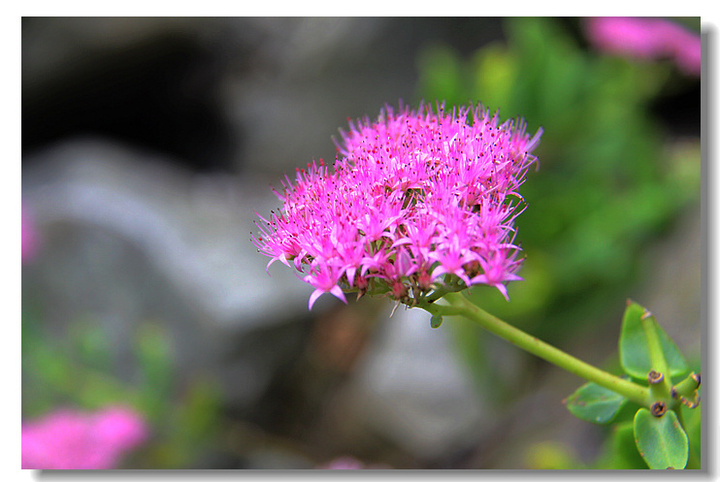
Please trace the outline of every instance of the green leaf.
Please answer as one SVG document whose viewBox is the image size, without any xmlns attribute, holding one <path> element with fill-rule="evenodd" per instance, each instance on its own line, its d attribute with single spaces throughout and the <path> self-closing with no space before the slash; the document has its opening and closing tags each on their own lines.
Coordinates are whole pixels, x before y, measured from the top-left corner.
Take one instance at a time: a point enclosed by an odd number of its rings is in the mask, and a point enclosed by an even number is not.
<svg viewBox="0 0 720 482">
<path fill-rule="evenodd" d="M 691 409 L 684 405 L 680 405 L 679 409 L 682 415 L 683 425 L 688 437 L 690 448 L 690 456 L 687 468 L 700 468 L 702 439 L 701 434 L 702 423 L 701 418 L 701 406 Z"/>
<path fill-rule="evenodd" d="M 443 316 L 438 314 L 433 314 L 431 317 L 430 323 L 432 328 L 438 328 L 442 325 L 443 321 Z"/>
<path fill-rule="evenodd" d="M 647 408 L 640 408 L 635 416 L 633 425 L 636 445 L 640 454 L 651 469 L 684 469 L 688 461 L 689 449 L 688 437 L 680 424 L 674 411 L 670 410 L 660 417 L 655 417 Z"/>
<path fill-rule="evenodd" d="M 625 397 L 592 382 L 588 382 L 582 386 L 566 399 L 566 405 L 568 409 L 572 414 L 581 419 L 592 423 L 603 424 L 607 423 L 611 421 L 627 400 Z"/>
<path fill-rule="evenodd" d="M 641 318 L 647 310 L 638 304 L 631 301 L 626 309 L 623 319 L 622 328 L 619 343 L 620 360 L 623 368 L 627 374 L 639 379 L 646 379 L 649 372 L 658 367 L 653 367 L 648 337 Z M 665 376 L 673 377 L 685 374 L 689 369 L 687 362 L 677 346 L 657 323 L 654 317 L 651 316 L 644 321 L 651 324 L 657 334 L 669 373 L 664 373 Z"/>
</svg>

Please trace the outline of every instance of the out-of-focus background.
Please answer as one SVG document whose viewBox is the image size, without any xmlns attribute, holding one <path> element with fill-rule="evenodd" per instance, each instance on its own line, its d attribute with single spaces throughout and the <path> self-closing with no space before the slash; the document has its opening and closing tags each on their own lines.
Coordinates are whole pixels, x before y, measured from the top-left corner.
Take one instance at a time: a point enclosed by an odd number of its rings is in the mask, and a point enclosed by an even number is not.
<svg viewBox="0 0 720 482">
<path fill-rule="evenodd" d="M 586 19 L 562 18 L 23 18 L 22 23 L 22 195 L 23 217 L 22 317 L 23 421 L 29 423 L 65 407 L 89 412 L 120 404 L 140 414 L 148 435 L 117 466 L 124 468 L 315 468 L 332 464 L 390 468 L 593 468 L 608 460 L 607 428 L 576 420 L 561 403 L 582 381 L 456 319 L 433 330 L 424 311 L 399 311 L 390 319 L 391 302 L 379 298 L 342 305 L 328 295 L 307 311 L 310 288 L 279 263 L 264 272 L 267 261 L 249 241 L 254 220 L 280 205 L 270 187 L 313 159 L 334 160 L 337 129 L 347 127 L 347 118 L 374 117 L 387 104 L 445 101 L 450 105 L 479 101 L 506 118 L 524 117 L 531 132 L 544 127 L 538 171 L 531 171 L 521 190 L 529 206 L 518 220 L 518 236 L 527 257 L 521 274 L 526 280 L 509 285 L 509 304 L 493 289 L 474 288 L 472 296 L 488 310 L 587 361 L 611 369 L 617 365 L 617 338 L 627 297 L 650 309 L 699 372 L 701 328 L 700 77 L 667 59 L 638 59 L 601 51 L 588 39 Z M 699 18 L 672 19 L 698 35 Z"/>
</svg>

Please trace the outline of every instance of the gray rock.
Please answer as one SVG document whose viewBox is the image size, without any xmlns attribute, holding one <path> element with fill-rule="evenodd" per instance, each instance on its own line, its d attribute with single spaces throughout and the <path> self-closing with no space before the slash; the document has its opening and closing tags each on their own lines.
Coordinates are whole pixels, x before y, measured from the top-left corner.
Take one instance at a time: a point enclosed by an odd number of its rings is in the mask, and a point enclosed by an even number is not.
<svg viewBox="0 0 720 482">
<path fill-rule="evenodd" d="M 256 251 L 248 236 L 256 216 L 253 210 L 268 211 L 277 203 L 267 184 L 256 179 L 240 179 L 227 175 L 193 176 L 153 155 L 99 140 L 78 140 L 57 146 L 38 155 L 23 173 L 23 206 L 29 210 L 40 240 L 37 257 L 24 268 L 24 290 L 27 297 L 40 299 L 48 308 L 48 326 L 59 333 L 73 320 L 89 315 L 104 324 L 121 352 L 129 352 L 136 325 L 151 318 L 166 323 L 177 349 L 180 369 L 198 369 L 213 366 L 235 398 L 248 402 L 260 394 L 276 370 L 299 350 L 304 340 L 301 326 L 292 328 L 293 323 L 308 316 L 307 301 L 311 289 L 284 266 L 272 266 L 269 277 L 265 272 L 267 258 Z M 242 349 L 245 338 L 261 345 Z M 272 329 L 272 335 L 262 335 Z"/>
<path fill-rule="evenodd" d="M 350 410 L 373 430 L 390 439 L 405 450 L 422 460 L 439 460 L 476 442 L 479 428 L 492 419 L 493 411 L 472 385 L 470 373 L 454 353 L 446 329 L 431 329 L 429 314 L 419 309 L 400 310 L 377 331 L 375 340 L 359 363 L 347 398 L 353 401 Z"/>
<path fill-rule="evenodd" d="M 146 255 L 191 304 L 198 306 L 207 317 L 208 322 L 249 328 L 282 320 L 306 305 L 309 288 L 298 282 L 291 270 L 270 268 L 272 276 L 264 274 L 268 258 L 258 254 L 251 242 L 249 232 L 254 228 L 255 212 L 267 212 L 278 204 L 266 183 L 224 175 L 192 176 L 157 158 L 116 145 L 95 141 L 75 141 L 47 151 L 42 162 L 33 163 L 24 173 L 23 201 L 31 210 L 40 230 L 53 223 L 64 222 L 107 229 L 130 241 Z M 280 294 L 284 302 L 276 303 Z"/>
</svg>

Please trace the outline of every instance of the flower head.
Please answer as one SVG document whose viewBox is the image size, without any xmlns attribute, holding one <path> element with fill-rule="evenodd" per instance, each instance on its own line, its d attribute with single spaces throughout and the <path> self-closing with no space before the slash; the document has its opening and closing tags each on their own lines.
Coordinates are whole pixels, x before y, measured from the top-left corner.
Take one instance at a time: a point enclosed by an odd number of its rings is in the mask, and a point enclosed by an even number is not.
<svg viewBox="0 0 720 482">
<path fill-rule="evenodd" d="M 586 23 L 586 30 L 589 40 L 598 48 L 604 51 L 641 59 L 648 59 L 671 58 L 682 71 L 690 75 L 700 76 L 701 66 L 701 40 L 699 36 L 688 31 L 676 24 L 666 20 L 657 18 L 609 17 L 589 18 Z"/>
<path fill-rule="evenodd" d="M 120 407 L 111 407 L 94 413 L 86 413 L 69 410 L 62 410 L 52 413 L 45 418 L 22 425 L 22 469 L 116 469 L 122 455 L 142 443 L 147 435 L 147 429 L 141 417 L 133 411 Z"/>
<path fill-rule="evenodd" d="M 334 170 L 330 171 L 322 160 L 297 171 L 295 182 L 286 181 L 277 196 L 284 202 L 281 211 L 258 223 L 260 234 L 251 238 L 260 252 L 287 265 L 292 261 L 296 269 L 304 273 L 303 280 L 315 287 L 309 302 L 310 308 L 321 294 L 328 292 L 345 302 L 344 291 L 357 289 L 358 295 L 383 293 L 410 306 L 438 289 L 454 291 L 476 284 L 495 285 L 506 298 L 505 282 L 520 279 L 516 274 L 521 262 L 515 258 L 520 248 L 514 244 L 514 220 L 523 201 L 518 191 L 528 168 L 537 159 L 532 155 L 542 131 L 530 138 L 523 123 L 503 122 L 479 106 L 465 106 L 447 113 L 441 105 L 435 110 L 422 104 L 418 110 L 386 107 L 375 121 L 350 122 L 349 130 L 341 133 Z"/>
</svg>

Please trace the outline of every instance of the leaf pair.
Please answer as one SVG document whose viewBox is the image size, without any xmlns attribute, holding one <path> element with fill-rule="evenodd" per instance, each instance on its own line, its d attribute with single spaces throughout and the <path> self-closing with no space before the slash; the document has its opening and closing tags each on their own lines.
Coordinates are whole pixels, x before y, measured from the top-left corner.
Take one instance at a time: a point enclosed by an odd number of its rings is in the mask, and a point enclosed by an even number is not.
<svg viewBox="0 0 720 482">
<path fill-rule="evenodd" d="M 657 323 L 651 313 L 636 303 L 629 301 L 624 315 L 619 343 L 620 360 L 622 368 L 629 377 L 648 382 L 649 376 L 651 381 L 651 399 L 648 407 L 642 407 L 636 412 L 633 422 L 633 430 L 636 447 L 644 460 L 651 469 L 686 468 L 689 451 L 688 437 L 672 407 L 678 405 L 673 401 L 672 388 L 672 378 L 686 374 L 689 370 L 688 364 L 677 346 Z M 566 399 L 567 409 L 579 418 L 596 424 L 604 424 L 613 420 L 620 410 L 628 401 L 625 397 L 589 381 Z"/>
</svg>

